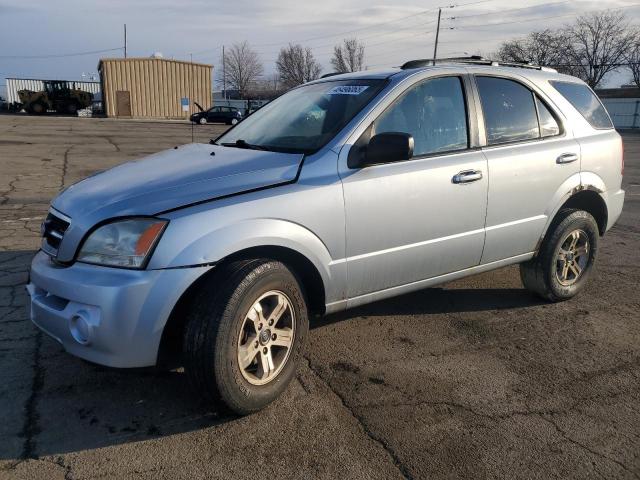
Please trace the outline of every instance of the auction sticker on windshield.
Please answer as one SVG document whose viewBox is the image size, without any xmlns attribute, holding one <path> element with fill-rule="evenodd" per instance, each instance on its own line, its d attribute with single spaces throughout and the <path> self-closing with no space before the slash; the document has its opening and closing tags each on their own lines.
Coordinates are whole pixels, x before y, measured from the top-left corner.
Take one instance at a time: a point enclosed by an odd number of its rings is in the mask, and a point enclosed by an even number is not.
<svg viewBox="0 0 640 480">
<path fill-rule="evenodd" d="M 369 86 L 356 85 L 358 86 L 345 85 L 340 86 L 336 86 L 330 89 L 326 94 L 333 95 L 339 94 L 344 95 L 358 95 L 365 91 Z"/>
</svg>

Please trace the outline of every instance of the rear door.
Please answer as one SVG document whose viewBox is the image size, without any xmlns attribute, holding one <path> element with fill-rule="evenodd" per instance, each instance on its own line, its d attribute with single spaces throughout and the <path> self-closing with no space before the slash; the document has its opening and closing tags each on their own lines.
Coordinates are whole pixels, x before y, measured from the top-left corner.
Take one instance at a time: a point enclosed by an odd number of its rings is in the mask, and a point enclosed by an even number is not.
<svg viewBox="0 0 640 480">
<path fill-rule="evenodd" d="M 486 145 L 482 150 L 488 161 L 490 184 L 488 196 L 485 245 L 482 258 L 483 264 L 524 254 L 534 251 L 546 225 L 550 210 L 560 199 L 556 197 L 570 177 L 580 174 L 580 148 L 574 137 L 565 131 L 561 116 L 552 105 L 549 99 L 532 85 L 517 78 L 476 74 L 475 78 L 486 134 Z"/>
</svg>

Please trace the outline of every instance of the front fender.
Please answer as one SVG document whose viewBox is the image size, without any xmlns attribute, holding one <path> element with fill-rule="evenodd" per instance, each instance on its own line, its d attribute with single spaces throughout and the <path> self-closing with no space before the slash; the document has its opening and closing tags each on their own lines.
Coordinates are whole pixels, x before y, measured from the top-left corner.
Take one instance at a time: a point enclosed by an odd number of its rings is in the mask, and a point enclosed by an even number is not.
<svg viewBox="0 0 640 480">
<path fill-rule="evenodd" d="M 332 285 L 332 259 L 329 251 L 320 238 L 308 229 L 296 223 L 279 219 L 264 218 L 245 220 L 204 232 L 200 236 L 195 233 L 201 229 L 194 225 L 181 235 L 174 234 L 163 237 L 149 264 L 149 269 L 176 268 L 215 263 L 234 253 L 253 247 L 275 246 L 288 248 L 303 255 L 312 262 L 322 277 L 325 288 Z M 193 238 L 188 244 L 184 243 L 184 238 Z"/>
</svg>

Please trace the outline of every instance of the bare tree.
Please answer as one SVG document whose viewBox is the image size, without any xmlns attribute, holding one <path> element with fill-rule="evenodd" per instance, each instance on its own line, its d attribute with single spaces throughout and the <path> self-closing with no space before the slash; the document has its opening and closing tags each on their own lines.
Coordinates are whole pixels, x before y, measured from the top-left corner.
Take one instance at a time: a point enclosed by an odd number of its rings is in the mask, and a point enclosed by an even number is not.
<svg viewBox="0 0 640 480">
<path fill-rule="evenodd" d="M 355 37 L 351 39 L 344 39 L 343 44 L 334 46 L 334 51 L 331 63 L 335 71 L 341 73 L 359 71 L 363 69 L 364 55 L 364 45 L 359 42 Z"/>
<path fill-rule="evenodd" d="M 556 31 L 547 29 L 542 31 L 532 32 L 526 37 L 522 39 L 517 39 L 504 42 L 500 47 L 497 53 L 498 59 L 507 62 L 530 62 L 537 65 L 557 67 L 561 65 L 567 66 L 569 62 L 567 46 L 568 43 L 567 36 L 563 31 Z"/>
<path fill-rule="evenodd" d="M 567 27 L 567 37 L 571 44 L 567 47 L 569 62 L 576 67 L 575 75 L 582 79 L 593 88 L 597 87 L 608 73 L 618 68 L 625 55 L 632 46 L 636 37 L 634 32 L 630 30 L 625 15 L 619 12 L 606 11 L 598 13 L 579 17 L 574 25 Z"/>
<path fill-rule="evenodd" d="M 321 71 L 321 67 L 315 59 L 310 48 L 305 48 L 298 44 L 289 44 L 288 47 L 281 48 L 276 63 L 276 67 L 282 83 L 284 87 L 291 88 L 296 86 L 318 78 Z"/>
<path fill-rule="evenodd" d="M 635 34 L 635 40 L 634 44 L 625 55 L 625 59 L 632 74 L 633 81 L 638 88 L 640 88 L 640 32 L 636 31 Z"/>
<path fill-rule="evenodd" d="M 251 84 L 254 83 L 263 72 L 263 67 L 256 52 L 252 49 L 246 40 L 232 45 L 225 54 L 223 59 L 225 70 L 226 80 L 232 89 L 238 90 L 240 97 L 243 99 Z"/>
<path fill-rule="evenodd" d="M 580 72 L 579 66 L 573 62 L 571 42 L 566 31 L 546 29 L 538 32 L 532 32 L 525 38 L 504 42 L 500 47 L 497 54 L 497 59 L 508 62 L 528 62 L 538 65 L 552 67 L 565 74 L 579 76 Z"/>
<path fill-rule="evenodd" d="M 625 16 L 620 12 L 605 11 L 594 14 L 579 17 L 574 24 L 559 30 L 545 30 L 531 33 L 525 38 L 504 42 L 498 52 L 499 59 L 506 61 L 527 61 L 556 68 L 561 72 L 579 77 L 595 89 L 608 73 L 618 68 L 638 38 L 637 34 L 629 29 Z"/>
</svg>

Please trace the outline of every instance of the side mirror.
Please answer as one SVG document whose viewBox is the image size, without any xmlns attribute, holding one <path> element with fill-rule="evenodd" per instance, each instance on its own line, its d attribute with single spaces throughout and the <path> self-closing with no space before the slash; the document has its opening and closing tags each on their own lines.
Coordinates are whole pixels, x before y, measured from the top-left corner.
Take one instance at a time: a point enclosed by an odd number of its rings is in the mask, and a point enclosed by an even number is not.
<svg viewBox="0 0 640 480">
<path fill-rule="evenodd" d="M 399 132 L 385 132 L 373 136 L 370 140 L 366 148 L 365 153 L 360 166 L 366 166 L 385 163 L 408 160 L 413 156 L 414 146 L 414 140 L 411 134 Z"/>
</svg>

